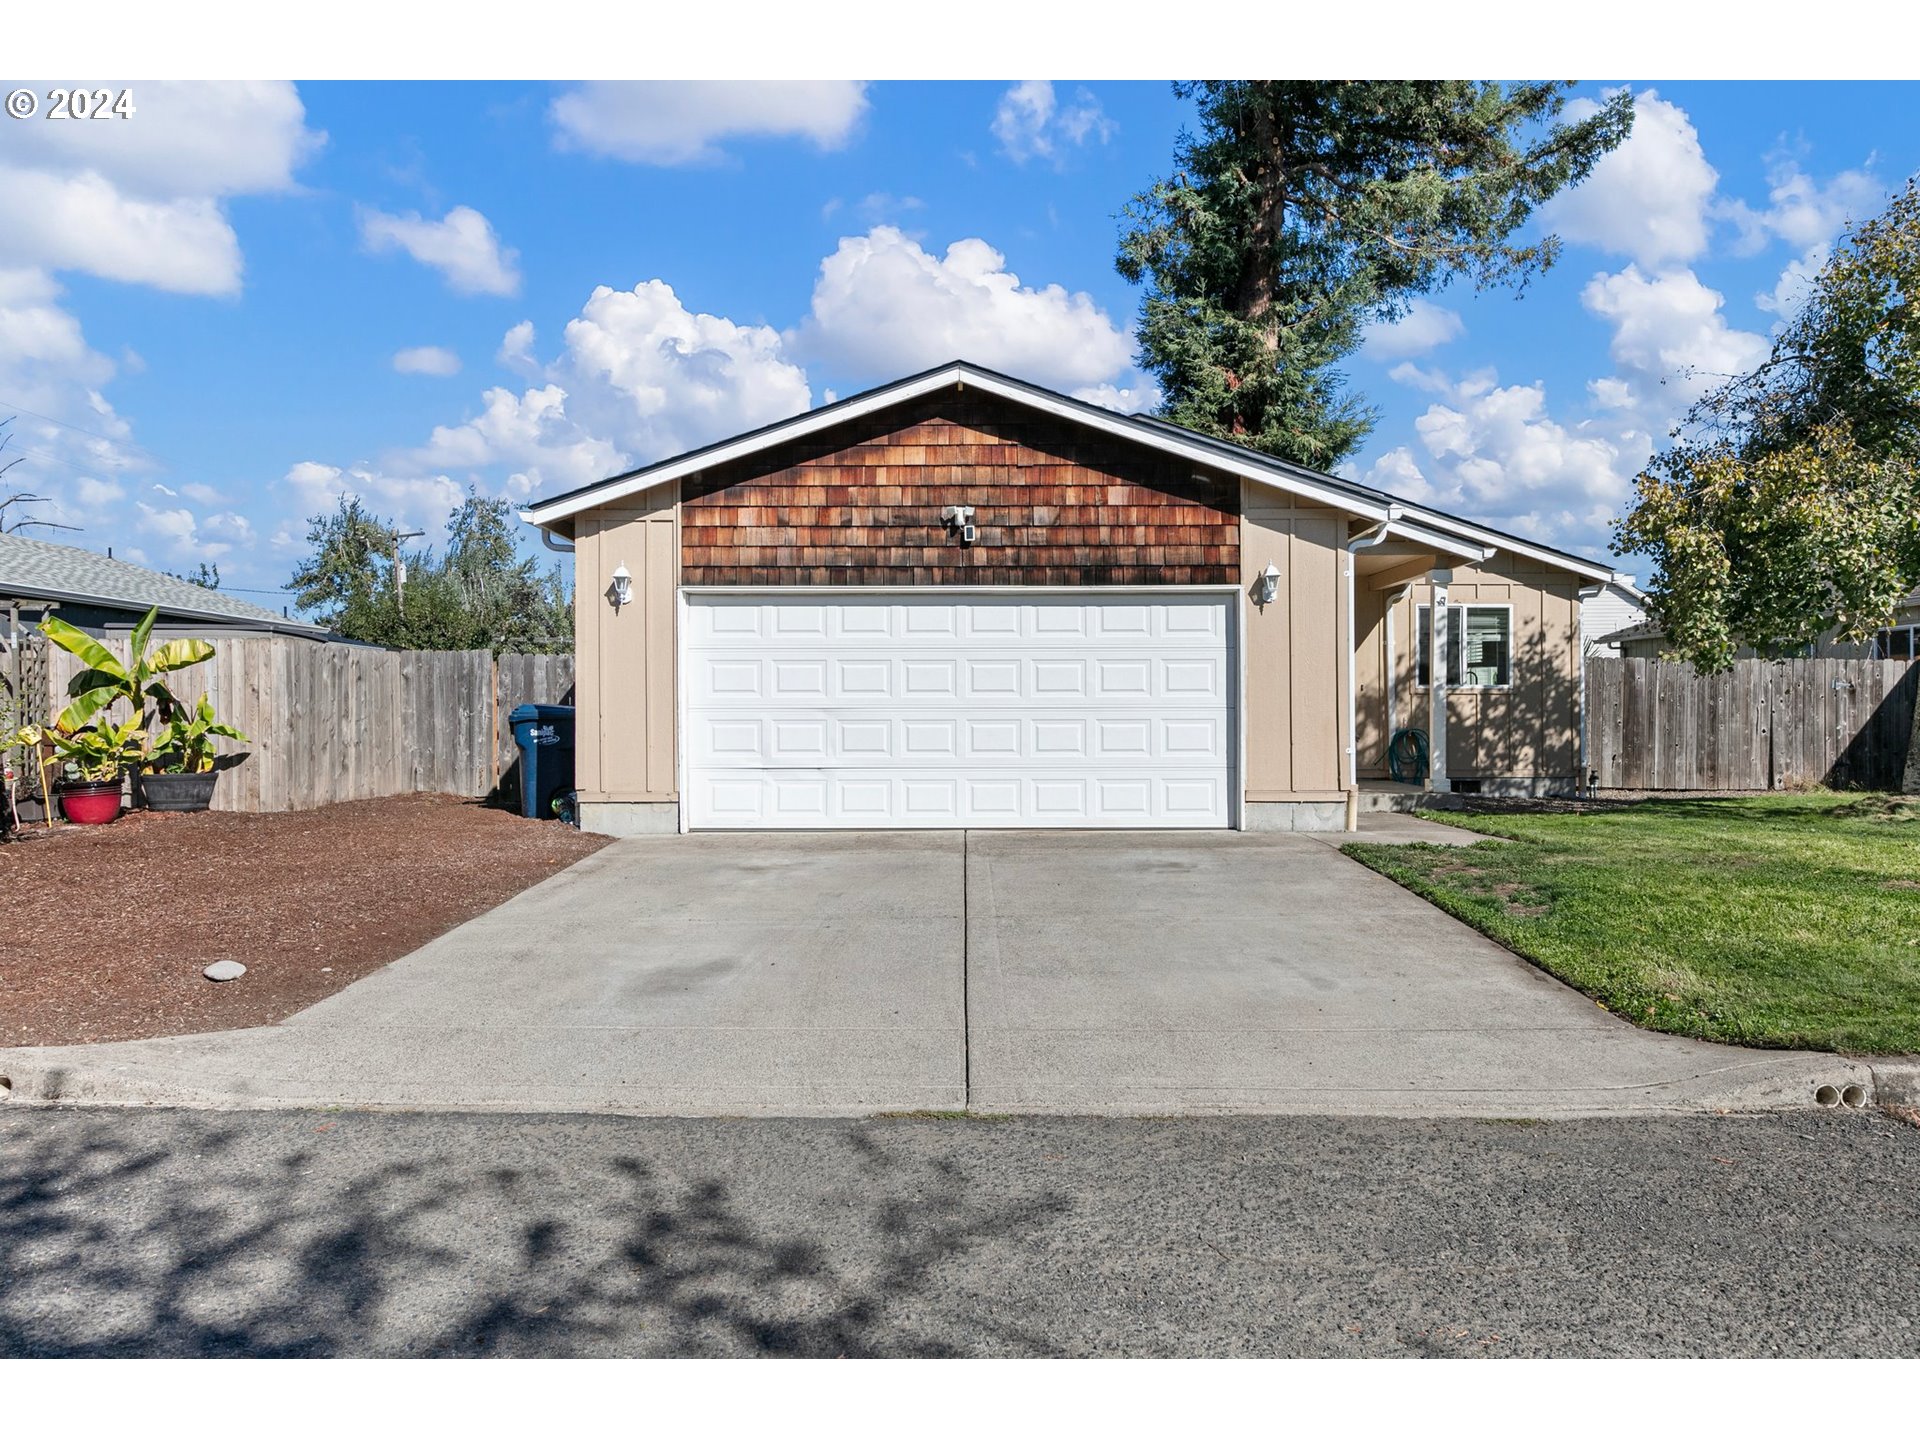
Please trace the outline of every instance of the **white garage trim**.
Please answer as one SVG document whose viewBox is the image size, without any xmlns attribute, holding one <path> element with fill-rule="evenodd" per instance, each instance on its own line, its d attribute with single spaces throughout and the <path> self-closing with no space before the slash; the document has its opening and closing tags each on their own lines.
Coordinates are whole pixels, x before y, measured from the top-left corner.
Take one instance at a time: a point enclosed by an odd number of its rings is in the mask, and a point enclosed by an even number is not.
<svg viewBox="0 0 1920 1440">
<path fill-rule="evenodd" d="M 825 828 L 1226 828 L 1241 824 L 1243 663 L 1237 586 L 940 586 L 680 586 L 677 630 L 681 829 Z"/>
</svg>

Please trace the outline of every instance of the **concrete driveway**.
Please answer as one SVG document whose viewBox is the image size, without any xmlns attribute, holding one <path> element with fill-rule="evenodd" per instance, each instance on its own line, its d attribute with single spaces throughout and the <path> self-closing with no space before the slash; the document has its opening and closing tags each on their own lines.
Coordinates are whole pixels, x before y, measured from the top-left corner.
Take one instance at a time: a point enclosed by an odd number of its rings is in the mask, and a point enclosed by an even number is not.
<svg viewBox="0 0 1920 1440">
<path fill-rule="evenodd" d="M 912 1110 L 1538 1115 L 1807 1105 L 1818 1083 L 1872 1082 L 1866 1068 L 1831 1056 L 1738 1050 L 1641 1033 L 1314 837 L 1215 833 L 938 832 L 665 837 L 622 841 L 276 1027 L 123 1044 L 0 1051 L 16 1099 L 263 1106 L 313 1104 L 689 1114 L 848 1114 Z"/>
</svg>

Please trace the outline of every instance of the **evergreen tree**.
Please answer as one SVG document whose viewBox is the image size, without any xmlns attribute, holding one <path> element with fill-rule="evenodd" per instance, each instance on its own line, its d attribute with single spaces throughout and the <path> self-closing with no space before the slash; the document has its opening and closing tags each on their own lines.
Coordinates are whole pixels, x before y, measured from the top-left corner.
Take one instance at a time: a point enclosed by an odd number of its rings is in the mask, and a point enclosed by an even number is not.
<svg viewBox="0 0 1920 1440">
<path fill-rule="evenodd" d="M 1166 419 L 1306 465 L 1327 469 L 1354 452 L 1373 427 L 1373 412 L 1346 387 L 1337 363 L 1357 349 L 1366 322 L 1399 318 L 1410 299 L 1462 277 L 1481 287 L 1523 284 L 1555 259 L 1559 243 L 1551 235 L 1525 247 L 1509 241 L 1538 205 L 1588 171 L 1631 130 L 1632 98 L 1622 91 L 1578 122 L 1559 120 L 1571 82 L 1500 83 L 1467 81 L 1341 82 L 1208 81 L 1177 84 L 1176 94 L 1198 101 L 1200 133 L 1179 136 L 1172 179 L 1158 182 L 1131 202 L 1116 266 L 1127 280 L 1146 284 L 1138 328 L 1140 365 L 1160 382 Z"/>
</svg>

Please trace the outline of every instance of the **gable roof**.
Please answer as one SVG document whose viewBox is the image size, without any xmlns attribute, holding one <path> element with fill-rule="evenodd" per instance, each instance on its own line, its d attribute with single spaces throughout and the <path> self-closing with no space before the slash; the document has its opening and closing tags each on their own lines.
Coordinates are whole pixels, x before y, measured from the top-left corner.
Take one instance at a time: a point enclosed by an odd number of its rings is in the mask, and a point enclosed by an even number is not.
<svg viewBox="0 0 1920 1440">
<path fill-rule="evenodd" d="M 1304 467 L 1152 417 L 1121 414 L 964 361 L 954 361 L 772 424 L 537 502 L 520 515 L 549 534 L 576 515 L 671 480 L 677 480 L 942 389 L 969 386 L 1036 411 L 1067 419 L 1203 466 L 1335 507 L 1388 527 L 1389 533 L 1433 545 L 1471 562 L 1501 551 L 1527 556 L 1603 583 L 1617 578 L 1610 565 L 1492 529 L 1351 481 Z"/>
<path fill-rule="evenodd" d="M 51 600 L 141 612 L 157 606 L 162 617 L 317 637 L 331 633 L 323 626 L 289 619 L 273 610 L 159 572 L 74 546 L 9 534 L 0 536 L 0 600 L 11 598 Z"/>
</svg>

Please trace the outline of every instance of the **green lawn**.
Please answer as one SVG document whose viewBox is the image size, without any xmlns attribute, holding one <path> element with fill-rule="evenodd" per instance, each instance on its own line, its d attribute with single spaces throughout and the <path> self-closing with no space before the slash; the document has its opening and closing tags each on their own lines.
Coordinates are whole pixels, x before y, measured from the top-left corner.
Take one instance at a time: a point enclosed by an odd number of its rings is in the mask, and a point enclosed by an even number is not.
<svg viewBox="0 0 1920 1440">
<path fill-rule="evenodd" d="M 1878 1053 L 1920 1052 L 1920 803 L 1889 796 L 1817 792 L 1747 798 L 1669 800 L 1577 813 L 1432 816 L 1509 842 L 1464 848 L 1352 844 L 1346 852 L 1473 925 L 1622 1016 L 1651 1029 L 1743 1044 Z"/>
</svg>

